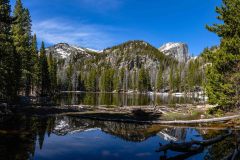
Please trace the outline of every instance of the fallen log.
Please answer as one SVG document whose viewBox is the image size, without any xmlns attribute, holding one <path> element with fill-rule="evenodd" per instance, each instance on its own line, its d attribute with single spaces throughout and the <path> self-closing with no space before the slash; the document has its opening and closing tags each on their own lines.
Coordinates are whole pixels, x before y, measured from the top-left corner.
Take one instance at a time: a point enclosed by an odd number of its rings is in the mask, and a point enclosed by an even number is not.
<svg viewBox="0 0 240 160">
<path fill-rule="evenodd" d="M 194 143 L 196 142 L 192 141 L 191 142 L 175 143 L 171 142 L 168 144 L 160 147 L 159 150 L 155 151 L 158 152 L 164 152 L 168 150 L 170 150 L 178 152 L 195 152 L 202 151 L 204 149 L 202 145 L 198 145 Z M 192 146 L 195 145 L 197 146 Z"/>
<path fill-rule="evenodd" d="M 234 119 L 240 118 L 240 115 L 233 115 L 235 116 L 230 116 L 218 118 L 205 119 L 193 120 L 183 120 L 167 121 L 152 121 L 152 123 L 159 124 L 192 124 L 207 123 L 212 123 L 217 122 L 228 121 Z"/>
<path fill-rule="evenodd" d="M 153 120 L 137 120 L 132 117 L 129 115 L 128 114 L 128 118 L 114 118 L 110 115 L 115 114 L 117 114 L 117 112 L 110 112 L 112 113 L 106 112 L 95 112 L 97 111 L 91 112 L 84 112 L 66 113 L 65 113 L 61 115 L 79 116 L 79 117 L 92 119 L 106 121 L 124 122 L 135 123 L 157 124 L 164 125 L 184 125 L 195 124 L 199 124 L 214 123 L 227 121 L 240 118 L 240 115 L 229 116 L 225 117 L 215 118 L 206 119 L 190 120 L 181 120 L 169 121 L 157 120 L 159 119 Z M 103 116 L 102 118 L 101 114 L 105 114 L 104 118 Z M 125 114 L 123 113 L 118 113 L 123 115 Z M 105 115 L 109 114 L 109 117 Z"/>
<path fill-rule="evenodd" d="M 232 157 L 231 156 L 231 160 L 235 160 L 239 157 L 240 151 L 237 149 L 235 149 L 235 150 Z"/>
<path fill-rule="evenodd" d="M 221 141 L 225 139 L 227 137 L 231 135 L 232 135 L 232 131 L 228 131 L 230 132 L 224 135 L 221 135 L 212 139 L 207 140 L 199 141 L 194 140 L 189 142 L 177 143 L 171 142 L 168 144 L 161 146 L 160 147 L 156 152 L 167 152 L 165 151 L 170 150 L 178 152 L 198 152 L 203 150 L 205 148 L 203 147 L 209 146 L 216 143 Z"/>
<path fill-rule="evenodd" d="M 182 154 L 172 157 L 168 158 L 167 157 L 166 155 L 160 157 L 160 160 L 185 160 L 203 151 L 200 151 L 202 150 L 195 152 L 189 152 Z"/>
<path fill-rule="evenodd" d="M 235 149 L 233 153 L 230 154 L 223 158 L 223 160 L 237 160 L 238 157 L 239 159 L 240 153 L 239 149 Z"/>
</svg>

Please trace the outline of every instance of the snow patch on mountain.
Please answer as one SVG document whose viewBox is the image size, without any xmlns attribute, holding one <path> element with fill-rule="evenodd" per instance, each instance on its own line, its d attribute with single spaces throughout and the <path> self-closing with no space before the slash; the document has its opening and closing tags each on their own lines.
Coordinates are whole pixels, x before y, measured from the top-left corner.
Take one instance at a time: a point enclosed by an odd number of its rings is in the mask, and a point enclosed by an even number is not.
<svg viewBox="0 0 240 160">
<path fill-rule="evenodd" d="M 62 58 L 68 58 L 66 57 L 70 56 L 71 53 L 64 50 L 60 48 L 57 48 L 56 51 Z"/>
<path fill-rule="evenodd" d="M 67 44 L 68 43 L 61 43 L 57 44 L 48 48 L 46 48 L 46 51 L 48 55 L 51 52 L 55 58 L 56 57 L 62 59 L 68 59 L 68 58 L 73 56 L 76 55 L 84 55 L 86 57 L 91 57 L 90 52 L 101 53 L 102 53 L 102 51 L 96 50 L 94 49 L 81 47 Z"/>
<path fill-rule="evenodd" d="M 74 48 L 80 51 L 86 51 L 82 48 L 77 46 L 71 46 L 70 44 L 70 47 Z"/>
<path fill-rule="evenodd" d="M 86 48 L 86 50 L 93 52 L 99 53 L 103 52 L 103 50 L 99 51 L 101 50 L 90 49 L 92 48 Z"/>
</svg>

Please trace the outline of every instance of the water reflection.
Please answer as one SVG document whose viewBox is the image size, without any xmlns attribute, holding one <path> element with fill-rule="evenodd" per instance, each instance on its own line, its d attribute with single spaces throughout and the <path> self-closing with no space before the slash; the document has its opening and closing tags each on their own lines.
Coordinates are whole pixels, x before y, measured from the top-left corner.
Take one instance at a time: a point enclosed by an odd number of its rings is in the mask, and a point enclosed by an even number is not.
<svg viewBox="0 0 240 160">
<path fill-rule="evenodd" d="M 98 121 L 85 119 L 81 119 L 74 117 L 61 116 L 55 117 L 37 117 L 16 116 L 12 117 L 8 117 L 0 119 L 0 159 L 8 160 L 39 159 L 102 159 L 151 159 L 158 159 L 163 156 L 163 153 L 158 153 L 154 151 L 159 148 L 159 143 L 166 144 L 171 141 L 180 142 L 184 142 L 191 141 L 191 139 L 198 140 L 209 139 L 223 133 L 225 131 L 208 130 L 189 128 L 167 127 L 156 125 L 143 125 L 131 123 L 121 123 L 106 121 Z M 230 137 L 225 140 L 215 144 L 202 152 L 192 156 L 190 159 L 220 159 L 233 152 L 235 145 L 235 137 Z M 167 153 L 168 157 L 173 157 L 178 155 L 179 153 L 171 151 Z"/>
<path fill-rule="evenodd" d="M 185 104 L 189 103 L 191 104 L 196 103 L 200 103 L 202 99 L 196 98 L 182 97 L 178 97 L 167 95 L 159 95 L 139 94 L 127 94 L 121 93 L 117 94 L 111 93 L 64 93 L 57 97 L 56 100 L 57 104 L 62 105 L 80 105 L 78 104 L 85 105 L 91 105 L 95 106 L 102 105 L 126 106 L 131 106 L 158 105 L 166 105 L 181 104 Z"/>
</svg>

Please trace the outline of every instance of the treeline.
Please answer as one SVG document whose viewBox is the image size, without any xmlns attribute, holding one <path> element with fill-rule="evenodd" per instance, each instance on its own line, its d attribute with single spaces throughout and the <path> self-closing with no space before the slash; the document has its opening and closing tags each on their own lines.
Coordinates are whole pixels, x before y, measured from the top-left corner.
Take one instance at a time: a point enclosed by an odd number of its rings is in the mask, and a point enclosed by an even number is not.
<svg viewBox="0 0 240 160">
<path fill-rule="evenodd" d="M 56 79 L 56 66 L 54 60 L 51 56 L 47 57 L 45 50 L 44 43 L 43 43 L 40 51 L 40 55 L 38 54 L 37 39 L 36 34 L 32 35 L 31 25 L 31 17 L 28 9 L 23 7 L 21 0 L 17 0 L 14 9 L 13 13 L 11 15 L 11 8 L 9 0 L 0 0 L 0 83 L 0 98 L 7 101 L 12 102 L 16 101 L 19 95 L 30 96 L 30 95 L 47 96 L 55 91 L 54 86 Z"/>
<path fill-rule="evenodd" d="M 181 63 L 173 63 L 168 66 L 162 67 L 158 67 L 154 74 L 151 72 L 151 68 L 148 68 L 143 65 L 139 67 L 135 67 L 130 69 L 129 67 L 115 68 L 111 67 L 111 65 L 107 66 L 99 67 L 93 65 L 81 67 L 79 70 L 74 69 L 73 65 L 71 63 L 67 68 L 67 77 L 64 83 L 58 80 L 58 90 L 77 91 L 100 92 L 141 92 L 141 93 L 150 91 L 159 92 L 189 92 L 202 91 L 205 83 L 205 62 L 204 58 L 200 57 L 199 58 L 190 60 L 187 64 Z"/>
<path fill-rule="evenodd" d="M 205 66 L 204 68 L 205 61 L 203 57 L 199 57 L 195 59 L 191 59 L 186 63 L 181 63 L 171 57 L 165 55 L 159 51 L 159 50 L 147 43 L 142 41 L 131 41 L 106 49 L 100 54 L 95 54 L 89 57 L 72 53 L 68 59 L 58 59 L 57 89 L 63 91 L 76 91 L 99 92 L 146 92 L 150 91 L 157 92 L 187 92 L 202 91 L 205 80 Z M 51 49 L 48 53 L 53 52 L 57 55 L 58 53 Z"/>
</svg>

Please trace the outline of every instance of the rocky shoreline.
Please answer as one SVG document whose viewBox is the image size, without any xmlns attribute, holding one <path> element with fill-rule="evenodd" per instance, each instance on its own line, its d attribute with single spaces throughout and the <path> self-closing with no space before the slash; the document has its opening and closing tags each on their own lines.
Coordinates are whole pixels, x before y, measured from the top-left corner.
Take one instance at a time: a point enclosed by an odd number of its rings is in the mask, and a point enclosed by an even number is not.
<svg viewBox="0 0 240 160">
<path fill-rule="evenodd" d="M 208 123 L 220 121 L 229 121 L 233 119 L 240 119 L 240 117 L 232 112 L 219 116 L 207 114 L 208 110 L 215 107 L 214 106 L 208 105 L 178 104 L 172 107 L 166 106 L 99 106 L 77 105 L 53 106 L 17 106 L 6 107 L 6 104 L 0 104 L 0 115 L 5 115 L 5 116 L 17 114 L 33 116 L 48 116 L 57 115 L 76 116 L 80 118 L 85 118 L 98 120 L 113 121 L 125 122 L 138 123 L 143 123 L 166 124 L 183 124 L 204 123 Z"/>
</svg>

